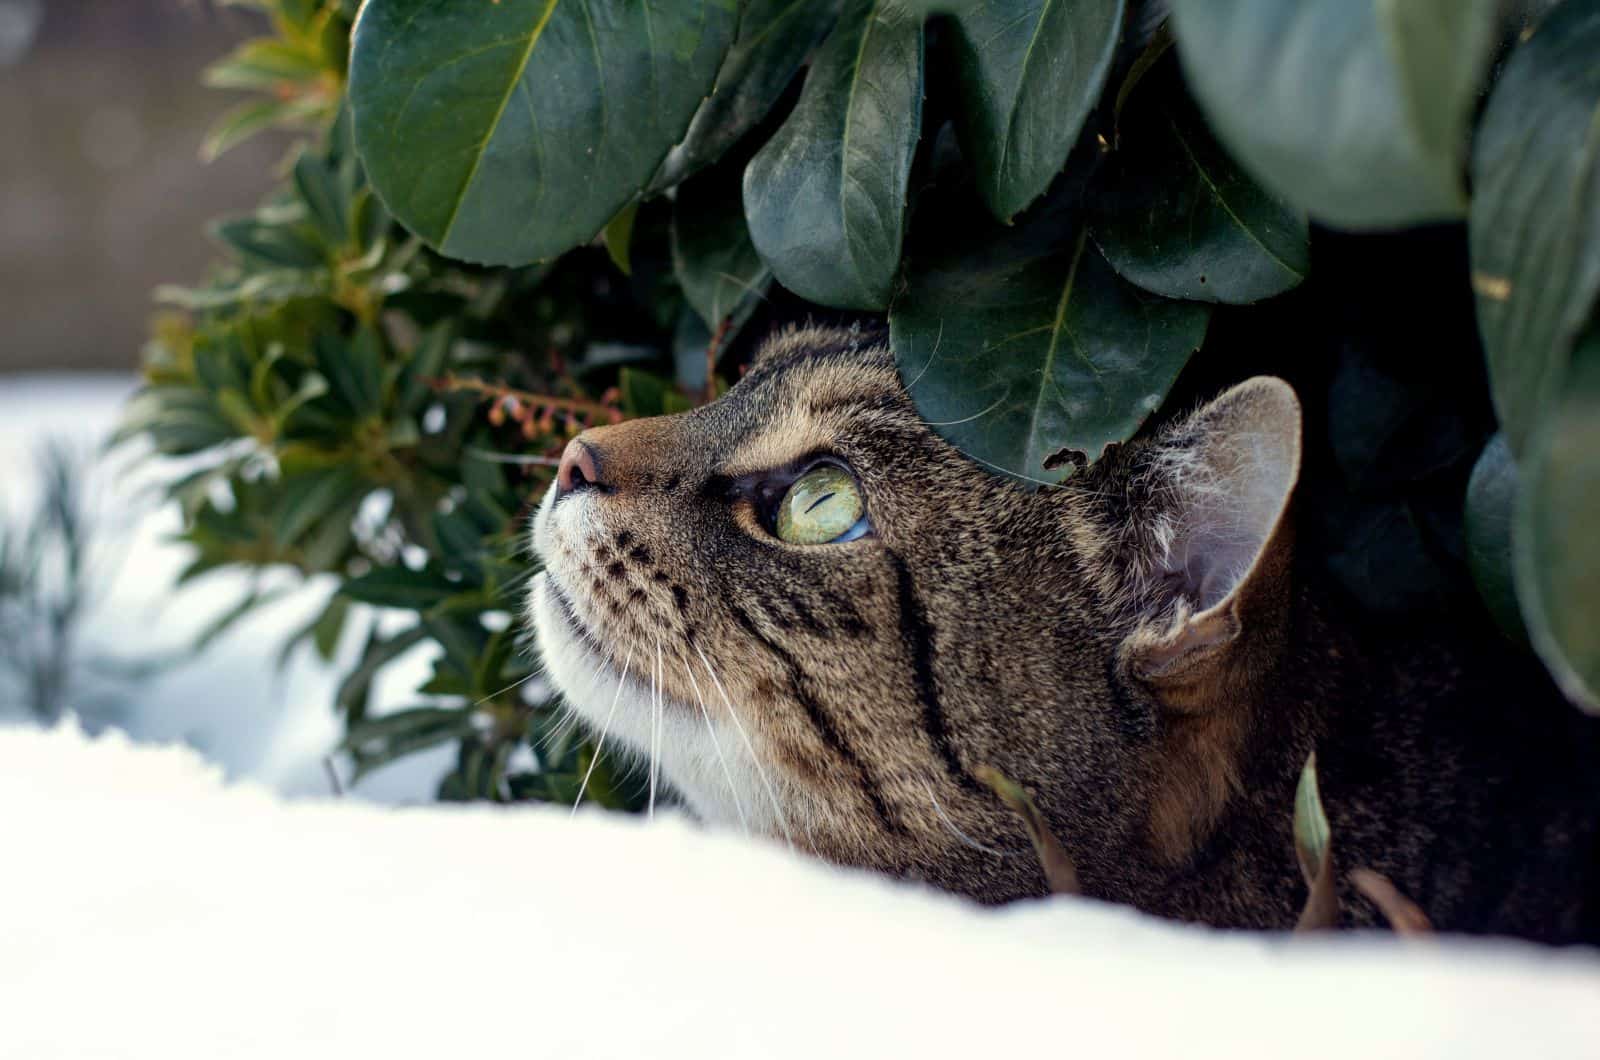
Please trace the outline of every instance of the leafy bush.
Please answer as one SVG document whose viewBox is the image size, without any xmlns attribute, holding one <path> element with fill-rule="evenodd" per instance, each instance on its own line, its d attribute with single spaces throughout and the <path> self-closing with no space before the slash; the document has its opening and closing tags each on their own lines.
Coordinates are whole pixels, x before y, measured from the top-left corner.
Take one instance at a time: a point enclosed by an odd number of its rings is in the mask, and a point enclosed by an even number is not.
<svg viewBox="0 0 1600 1060">
<path fill-rule="evenodd" d="M 442 796 L 573 798 L 591 753 L 517 686 L 530 675 L 514 620 L 531 561 L 520 551 L 522 521 L 564 440 L 587 424 L 689 407 L 728 383 L 742 350 L 775 318 L 886 313 L 907 383 L 926 418 L 969 455 L 1027 484 L 1056 480 L 1135 434 L 1150 417 L 1250 370 L 1285 375 L 1308 402 L 1307 537 L 1340 583 L 1383 621 L 1478 607 L 1467 567 L 1510 636 L 1525 634 L 1575 701 L 1594 708 L 1600 680 L 1600 546 L 1584 530 L 1600 499 L 1600 170 L 1593 151 L 1600 93 L 1600 2 L 1261 0 L 923 2 L 502 0 L 488 6 L 402 0 L 256 0 L 275 28 L 213 67 L 212 83 L 265 94 L 220 125 L 212 151 L 274 122 L 308 130 L 279 191 L 253 213 L 215 226 L 231 256 L 202 287 L 159 292 L 179 312 L 160 323 L 127 431 L 205 465 L 171 486 L 188 514 L 195 575 L 226 565 L 283 565 L 340 579 L 324 615 L 299 635 L 329 659 L 361 602 L 411 614 L 398 633 L 368 625 L 362 658 L 338 691 L 358 769 L 446 741 L 461 749 Z M 373 719 L 366 708 L 375 671 L 423 642 L 441 651 L 419 707 Z M 590 789 L 609 805 L 629 800 L 602 762 Z"/>
</svg>

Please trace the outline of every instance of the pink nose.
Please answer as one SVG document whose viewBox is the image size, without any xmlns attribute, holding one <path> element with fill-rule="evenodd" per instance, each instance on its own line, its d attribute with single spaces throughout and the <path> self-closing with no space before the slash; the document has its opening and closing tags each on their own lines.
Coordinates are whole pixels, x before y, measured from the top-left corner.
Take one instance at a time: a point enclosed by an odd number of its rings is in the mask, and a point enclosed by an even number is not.
<svg viewBox="0 0 1600 1060">
<path fill-rule="evenodd" d="M 594 450 L 580 439 L 572 439 L 565 448 L 560 462 L 556 480 L 558 496 L 563 495 L 582 489 L 600 485 L 600 474 L 598 461 Z"/>
</svg>

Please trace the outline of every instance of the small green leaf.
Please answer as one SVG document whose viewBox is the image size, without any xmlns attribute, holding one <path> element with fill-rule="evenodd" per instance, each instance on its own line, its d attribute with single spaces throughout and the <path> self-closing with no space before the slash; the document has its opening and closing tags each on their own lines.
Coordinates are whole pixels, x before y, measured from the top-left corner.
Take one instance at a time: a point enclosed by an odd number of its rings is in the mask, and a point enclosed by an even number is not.
<svg viewBox="0 0 1600 1060">
<path fill-rule="evenodd" d="M 1517 465 L 1503 434 L 1495 434 L 1476 461 L 1468 486 L 1464 522 L 1466 555 L 1477 588 L 1495 622 L 1509 638 L 1526 644 L 1528 637 L 1517 602 L 1514 582 L 1512 541 L 1514 517 L 1519 489 Z"/>
<path fill-rule="evenodd" d="M 351 206 L 348 189 L 340 179 L 338 173 L 321 158 L 306 151 L 297 161 L 292 174 L 293 182 L 301 200 L 305 203 L 309 216 L 328 245 L 335 247 L 341 246 L 349 239 Z"/>
<path fill-rule="evenodd" d="M 1175 76 L 1157 74 L 1132 96 L 1096 200 L 1095 240 L 1120 276 L 1163 297 L 1241 304 L 1263 300 L 1297 286 L 1309 272 L 1309 227 L 1305 215 L 1265 190 L 1243 173 L 1215 141 Z"/>
<path fill-rule="evenodd" d="M 267 223 L 251 216 L 217 223 L 213 230 L 216 237 L 247 259 L 269 266 L 278 266 L 301 269 L 318 267 L 326 264 L 327 256 L 325 250 L 307 234 L 288 224 Z"/>
<path fill-rule="evenodd" d="M 373 329 L 363 327 L 347 342 L 334 333 L 318 332 L 314 346 L 318 368 L 328 381 L 332 393 L 358 417 L 373 416 L 381 411 L 383 394 L 383 363 L 382 340 Z"/>
<path fill-rule="evenodd" d="M 630 203 L 617 213 L 605 227 L 603 237 L 608 255 L 613 263 L 624 275 L 631 276 L 632 271 L 630 255 L 632 234 L 638 207 L 638 203 Z"/>
<path fill-rule="evenodd" d="M 282 493 L 274 515 L 274 539 L 282 549 L 292 548 L 314 526 L 355 497 L 366 492 L 367 487 L 356 473 L 348 467 L 337 467 L 286 477 L 282 484 Z"/>
<path fill-rule="evenodd" d="M 1016 234 L 992 234 L 976 243 L 951 236 L 944 258 L 918 263 L 907 277 L 909 288 L 890 313 L 892 342 L 901 371 L 925 420 L 954 446 L 988 466 L 1036 485 L 1047 481 L 1047 459 L 1067 448 L 1096 460 L 1108 445 L 1125 441 L 1159 407 L 1181 368 L 1202 342 L 1210 313 L 1206 306 L 1151 297 L 1119 278 L 1081 231 L 1065 252 L 1028 246 L 1033 237 L 1020 226 Z"/>
<path fill-rule="evenodd" d="M 320 658 L 327 663 L 333 661 L 349 615 L 350 603 L 348 598 L 341 594 L 335 593 L 322 613 L 316 620 L 312 630 L 313 643 Z"/>
<path fill-rule="evenodd" d="M 769 279 L 769 271 L 753 246 L 740 198 L 738 168 L 725 165 L 711 169 L 680 186 L 673 207 L 671 239 L 674 270 L 685 297 L 713 333 L 746 302 L 760 296 Z"/>
<path fill-rule="evenodd" d="M 1394 227 L 1461 217 L 1467 204 L 1462 178 L 1469 124 L 1498 27 L 1498 0 L 1174 0 L 1172 18 L 1187 80 L 1221 142 L 1267 188 L 1324 222 L 1347 228 Z"/>
<path fill-rule="evenodd" d="M 852 0 L 814 60 L 797 106 L 771 140 L 756 154 L 745 171 L 743 201 L 753 243 L 780 283 L 808 300 L 842 308 L 885 309 L 899 263 L 912 158 L 920 134 L 925 34 L 921 22 L 890 3 Z"/>
<path fill-rule="evenodd" d="M 1547 408 L 1525 464 L 1513 535 L 1517 594 L 1533 645 L 1568 698 L 1589 713 L 1600 714 L 1600 538 L 1595 532 L 1600 523 L 1600 327 L 1593 328 L 1579 345 L 1559 398 Z"/>
<path fill-rule="evenodd" d="M 1527 456 L 1529 440 L 1564 387 L 1563 377 L 1576 341 L 1600 298 L 1600 61 L 1600 0 L 1567 0 L 1513 51 L 1490 99 L 1475 142 L 1472 161 L 1474 196 L 1468 225 L 1479 326 L 1484 339 L 1495 406 L 1513 454 Z"/>
<path fill-rule="evenodd" d="M 1332 929 L 1338 923 L 1339 905 L 1333 870 L 1330 827 L 1321 801 L 1315 754 L 1313 750 L 1305 764 L 1296 790 L 1293 824 L 1295 853 L 1308 888 L 1307 900 L 1296 927 L 1297 932 Z"/>
<path fill-rule="evenodd" d="M 1062 169 L 1087 118 L 1100 99 L 1122 34 L 1124 0 L 996 0 L 957 8 L 960 103 L 956 124 L 964 151 L 976 167 L 979 189 L 993 216 L 1007 222 L 1043 194 Z"/>
<path fill-rule="evenodd" d="M 208 67 L 201 76 L 204 83 L 215 88 L 252 90 L 270 90 L 285 82 L 303 83 L 319 79 L 325 73 L 317 57 L 282 40 L 268 37 L 245 41 L 227 56 Z"/>
<path fill-rule="evenodd" d="M 353 37 L 349 90 L 356 140 L 372 184 L 401 223 L 446 255 L 487 264 L 523 264 L 554 256 L 589 240 L 644 187 L 710 90 L 733 37 L 738 14 L 736 0 L 705 0 L 691 4 L 646 0 L 625 4 L 562 3 L 557 0 L 503 0 L 490 4 L 437 3 L 432 0 L 367 0 Z"/>
</svg>

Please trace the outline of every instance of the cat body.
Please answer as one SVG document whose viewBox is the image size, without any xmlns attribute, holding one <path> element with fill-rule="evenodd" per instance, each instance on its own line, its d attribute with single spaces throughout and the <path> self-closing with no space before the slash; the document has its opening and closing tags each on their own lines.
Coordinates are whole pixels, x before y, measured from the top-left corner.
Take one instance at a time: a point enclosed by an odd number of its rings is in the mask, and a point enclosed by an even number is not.
<svg viewBox="0 0 1600 1060">
<path fill-rule="evenodd" d="M 1045 893 L 1045 882 L 1019 821 L 974 775 L 988 765 L 1025 786 L 1076 863 L 1085 893 L 1164 915 L 1229 927 L 1289 928 L 1306 898 L 1290 834 L 1295 782 L 1314 749 L 1338 866 L 1383 871 L 1444 929 L 1517 934 L 1559 942 L 1597 937 L 1593 900 L 1600 882 L 1596 725 L 1559 700 L 1540 671 L 1497 643 L 1424 636 L 1411 645 L 1372 635 L 1337 606 L 1295 554 L 1290 504 L 1300 462 L 1300 412 L 1291 388 L 1276 379 L 1252 379 L 1153 437 L 1116 449 L 1063 484 L 1032 491 L 965 458 L 920 420 L 886 348 L 854 332 L 801 328 L 775 338 L 725 398 L 689 413 L 590 430 L 574 442 L 534 521 L 534 544 L 545 565 L 529 601 L 547 671 L 570 705 L 611 746 L 648 758 L 696 815 L 843 864 L 869 867 L 996 903 Z M 1341 883 L 1347 922 L 1372 925 L 1377 913 Z"/>
</svg>

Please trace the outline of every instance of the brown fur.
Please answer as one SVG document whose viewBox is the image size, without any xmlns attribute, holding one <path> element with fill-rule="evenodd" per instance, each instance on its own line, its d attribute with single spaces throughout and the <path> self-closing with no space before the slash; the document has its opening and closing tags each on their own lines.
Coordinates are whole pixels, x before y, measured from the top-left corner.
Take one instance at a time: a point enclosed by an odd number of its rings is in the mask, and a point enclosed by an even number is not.
<svg viewBox="0 0 1600 1060">
<path fill-rule="evenodd" d="M 539 537 L 550 580 L 570 611 L 540 610 L 541 626 L 567 622 L 600 657 L 552 673 L 618 672 L 625 657 L 649 668 L 688 734 L 701 708 L 709 728 L 734 722 L 708 679 L 716 673 L 771 784 L 795 843 L 839 863 L 868 866 L 995 902 L 1044 893 L 1044 882 L 1018 822 L 971 774 L 987 763 L 1026 786 L 1076 862 L 1087 893 L 1163 914 L 1228 926 L 1290 927 L 1304 898 L 1289 831 L 1296 777 L 1315 747 L 1340 865 L 1384 871 L 1445 929 L 1509 932 L 1560 941 L 1593 936 L 1597 861 L 1595 728 L 1553 697 L 1539 671 L 1494 645 L 1423 636 L 1416 644 L 1369 643 L 1358 623 L 1342 616 L 1294 557 L 1292 521 L 1281 512 L 1237 589 L 1207 608 L 1163 579 L 1163 560 L 1184 514 L 1183 461 L 1202 449 L 1227 482 L 1230 445 L 1250 432 L 1295 429 L 1275 467 L 1298 461 L 1298 412 L 1283 383 L 1248 384 L 1191 419 L 1113 452 L 1060 487 L 1031 492 L 969 461 L 920 422 L 887 350 L 848 332 L 797 329 L 775 339 L 727 398 L 690 413 L 585 432 L 600 469 L 598 488 L 546 502 L 546 511 L 576 504 Z M 820 453 L 844 460 L 861 482 L 875 533 L 844 545 L 789 546 L 764 530 L 741 485 Z M 677 779 L 690 805 L 718 817 L 711 782 L 687 772 Z M 1347 919 L 1370 925 L 1375 911 L 1347 893 Z M 647 754 L 638 720 L 618 741 Z M 592 721 L 606 704 L 580 703 Z"/>
</svg>

